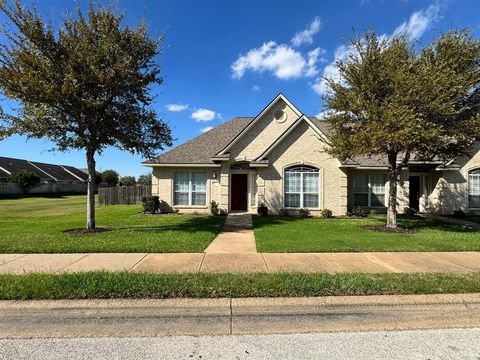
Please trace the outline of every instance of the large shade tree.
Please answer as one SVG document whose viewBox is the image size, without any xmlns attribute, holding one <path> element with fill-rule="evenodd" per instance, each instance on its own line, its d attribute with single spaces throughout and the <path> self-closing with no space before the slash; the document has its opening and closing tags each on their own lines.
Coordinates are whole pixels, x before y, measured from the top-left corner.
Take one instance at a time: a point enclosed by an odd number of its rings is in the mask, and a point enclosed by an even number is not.
<svg viewBox="0 0 480 360">
<path fill-rule="evenodd" d="M 135 27 L 122 25 L 123 16 L 113 8 L 90 5 L 85 13 L 78 6 L 75 13 L 63 17 L 61 25 L 56 28 L 52 23 L 43 19 L 35 8 L 27 9 L 18 1 L 12 4 L 1 0 L 0 9 L 10 21 L 4 29 L 5 43 L 1 45 L 0 58 L 0 87 L 5 95 L 21 104 L 20 109 L 7 117 L 15 131 L 36 138 L 46 137 L 53 142 L 60 151 L 75 149 L 85 151 L 88 174 L 87 229 L 95 229 L 95 206 L 94 197 L 95 175 L 95 156 L 108 146 L 149 157 L 165 146 L 170 146 L 172 140 L 169 128 L 150 107 L 154 98 L 151 94 L 151 85 L 163 83 L 158 62 L 162 37 L 157 40 L 150 37 L 144 21 Z"/>
<path fill-rule="evenodd" d="M 351 41 L 351 53 L 347 60 L 337 62 L 339 77 L 326 79 L 328 90 L 324 98 L 327 108 L 327 118 L 331 123 L 334 133 L 331 140 L 330 153 L 343 159 L 364 156 L 381 155 L 388 161 L 389 188 L 387 226 L 397 227 L 397 185 L 400 171 L 413 159 L 429 160 L 436 159 L 448 160 L 467 153 L 474 141 L 479 140 L 480 130 L 479 114 L 480 100 L 480 43 L 469 30 L 444 32 L 423 49 L 418 43 L 412 43 L 406 35 L 388 38 L 371 31 Z"/>
</svg>

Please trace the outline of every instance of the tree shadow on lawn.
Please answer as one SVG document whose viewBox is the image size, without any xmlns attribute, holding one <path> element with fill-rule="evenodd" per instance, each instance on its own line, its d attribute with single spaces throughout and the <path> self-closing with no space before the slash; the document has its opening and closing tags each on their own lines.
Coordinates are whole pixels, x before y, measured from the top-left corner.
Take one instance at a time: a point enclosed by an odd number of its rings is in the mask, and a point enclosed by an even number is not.
<svg viewBox="0 0 480 360">
<path fill-rule="evenodd" d="M 218 234 L 221 230 L 224 224 L 225 220 L 221 221 L 222 218 L 206 217 L 193 217 L 175 224 L 167 224 L 137 225 L 124 226 L 114 227 L 113 230 L 126 230 L 150 233 L 154 233 L 163 231 L 184 232 L 191 233 L 208 231 L 213 234 Z"/>
<path fill-rule="evenodd" d="M 382 217 L 366 218 L 297 218 L 291 217 L 269 216 L 266 217 L 254 216 L 253 223 L 254 229 L 258 229 L 278 225 L 282 225 L 290 223 L 311 222 L 317 221 L 326 223 L 331 222 L 334 227 L 336 221 L 347 221 L 358 222 L 354 225 L 360 229 L 373 232 L 376 230 L 367 229 L 361 225 L 386 226 L 386 218 Z M 414 230 L 414 232 L 426 229 L 435 230 L 451 233 L 478 233 L 480 236 L 480 231 L 475 229 L 468 228 L 461 225 L 450 224 L 440 220 L 423 218 L 419 216 L 408 217 L 399 214 L 398 221 L 398 227 Z M 398 235 L 411 235 L 407 233 L 398 233 Z M 308 223 L 304 225 L 308 227 Z"/>
</svg>

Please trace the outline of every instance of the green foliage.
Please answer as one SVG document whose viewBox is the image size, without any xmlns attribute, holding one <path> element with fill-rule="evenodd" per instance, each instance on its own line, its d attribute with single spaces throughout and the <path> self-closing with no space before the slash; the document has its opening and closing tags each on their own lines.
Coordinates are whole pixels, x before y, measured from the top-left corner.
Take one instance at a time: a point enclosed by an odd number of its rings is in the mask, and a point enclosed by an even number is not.
<svg viewBox="0 0 480 360">
<path fill-rule="evenodd" d="M 403 211 L 404 215 L 409 216 L 407 217 L 412 217 L 416 215 L 418 211 L 413 208 L 409 207 L 405 207 Z"/>
<path fill-rule="evenodd" d="M 321 212 L 321 216 L 324 218 L 332 218 L 333 216 L 332 211 L 329 209 L 322 209 Z"/>
<path fill-rule="evenodd" d="M 13 172 L 9 175 L 8 180 L 9 182 L 14 183 L 18 185 L 23 189 L 36 184 L 40 182 L 41 181 L 40 177 L 31 171 L 29 170 L 22 170 L 14 172 Z"/>
<path fill-rule="evenodd" d="M 150 173 L 146 174 L 143 174 L 138 177 L 137 183 L 141 185 L 151 185 L 152 183 L 152 174 Z"/>
<path fill-rule="evenodd" d="M 480 41 L 473 38 L 471 30 L 452 31 L 442 34 L 429 45 L 419 49 L 405 35 L 392 38 L 381 37 L 371 31 L 351 41 L 351 53 L 347 60 L 338 60 L 337 66 L 341 80 L 331 78 L 326 80 L 329 90 L 325 97 L 329 120 L 333 131 L 329 152 L 342 159 L 363 155 L 382 155 L 388 160 L 391 186 L 389 220 L 396 221 L 396 181 L 399 169 L 407 164 L 410 159 L 427 160 L 437 157 L 446 160 L 467 153 L 474 141 L 480 139 Z"/>
<path fill-rule="evenodd" d="M 261 203 L 257 208 L 257 213 L 261 216 L 267 216 L 268 214 L 268 207 L 263 203 Z"/>
<path fill-rule="evenodd" d="M 301 218 L 306 218 L 310 217 L 310 211 L 308 209 L 302 208 L 298 210 L 298 216 Z"/>
<path fill-rule="evenodd" d="M 141 202 L 142 200 L 142 204 L 144 211 L 153 214 L 157 212 L 160 206 L 159 196 L 143 196 Z"/>
<path fill-rule="evenodd" d="M 211 214 L 215 216 L 219 215 L 220 212 L 219 205 L 216 201 L 212 200 L 210 203 L 210 210 Z"/>
<path fill-rule="evenodd" d="M 102 182 L 106 183 L 110 186 L 116 186 L 119 182 L 119 173 L 114 170 L 106 170 L 101 173 L 101 178 Z"/>
<path fill-rule="evenodd" d="M 134 176 L 124 176 L 120 178 L 119 183 L 120 186 L 135 186 L 136 184 L 136 180 Z"/>
<path fill-rule="evenodd" d="M 351 212 L 350 212 L 352 216 L 359 217 L 366 217 L 367 215 L 366 211 L 360 207 L 357 207 L 353 208 Z"/>
<path fill-rule="evenodd" d="M 373 209 L 371 209 L 368 216 L 371 217 L 375 217 L 377 214 L 377 210 Z"/>
</svg>

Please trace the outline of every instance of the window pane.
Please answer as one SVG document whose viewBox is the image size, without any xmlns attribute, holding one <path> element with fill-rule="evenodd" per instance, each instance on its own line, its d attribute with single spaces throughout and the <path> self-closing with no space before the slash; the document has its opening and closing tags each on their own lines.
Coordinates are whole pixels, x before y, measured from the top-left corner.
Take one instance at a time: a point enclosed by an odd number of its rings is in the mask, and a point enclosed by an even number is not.
<svg viewBox="0 0 480 360">
<path fill-rule="evenodd" d="M 475 170 L 469 174 L 469 182 L 468 186 L 469 200 L 469 207 L 472 208 L 480 208 L 480 170 Z"/>
<path fill-rule="evenodd" d="M 206 205 L 206 194 L 204 193 L 192 193 L 192 205 Z"/>
<path fill-rule="evenodd" d="M 473 209 L 474 208 L 480 208 L 480 195 L 469 195 L 469 207 Z"/>
<path fill-rule="evenodd" d="M 174 205 L 189 205 L 188 203 L 188 199 L 189 195 L 190 194 L 186 193 L 175 192 L 174 195 Z"/>
<path fill-rule="evenodd" d="M 317 173 L 303 173 L 303 192 L 306 193 L 317 193 L 318 195 L 319 181 L 319 174 Z"/>
<path fill-rule="evenodd" d="M 175 173 L 174 182 L 174 191 L 177 192 L 189 192 L 189 173 Z"/>
<path fill-rule="evenodd" d="M 257 176 L 256 174 L 252 174 L 251 177 L 251 206 L 255 206 L 256 204 L 257 183 Z"/>
<path fill-rule="evenodd" d="M 371 197 L 371 206 L 376 207 L 381 207 L 385 206 L 385 185 L 386 179 L 384 175 L 370 175 Z"/>
<path fill-rule="evenodd" d="M 285 197 L 285 205 L 286 207 L 295 208 L 299 208 L 300 206 L 300 194 L 286 194 Z"/>
<path fill-rule="evenodd" d="M 319 201 L 318 203 L 319 198 L 318 197 L 318 193 L 314 194 L 304 194 L 303 197 L 303 207 L 308 208 L 318 208 L 319 206 Z"/>
<path fill-rule="evenodd" d="M 354 175 L 353 180 L 353 189 L 354 193 L 368 193 L 368 175 Z"/>
<path fill-rule="evenodd" d="M 192 173 L 191 180 L 192 178 L 192 192 L 197 192 L 206 193 L 206 173 Z"/>
<path fill-rule="evenodd" d="M 353 202 L 354 207 L 363 206 L 368 206 L 368 193 L 354 193 Z"/>
<path fill-rule="evenodd" d="M 301 173 L 291 172 L 287 171 L 285 174 L 285 191 L 288 193 L 300 193 L 301 187 Z"/>
</svg>

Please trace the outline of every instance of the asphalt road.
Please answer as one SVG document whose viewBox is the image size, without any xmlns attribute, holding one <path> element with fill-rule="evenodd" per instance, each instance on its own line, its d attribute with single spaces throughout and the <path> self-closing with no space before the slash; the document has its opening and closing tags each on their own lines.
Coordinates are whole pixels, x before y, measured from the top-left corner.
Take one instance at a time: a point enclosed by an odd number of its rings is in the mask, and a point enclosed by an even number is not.
<svg viewBox="0 0 480 360">
<path fill-rule="evenodd" d="M 451 329 L 363 332 L 269 335 L 239 335 L 190 337 L 192 336 L 140 338 L 85 338 L 63 339 L 54 338 L 44 339 L 8 339 L 0 340 L 0 358 L 5 359 L 126 359 L 130 360 L 137 359 L 403 359 L 478 359 L 480 355 L 480 327 L 471 329 Z"/>
</svg>

